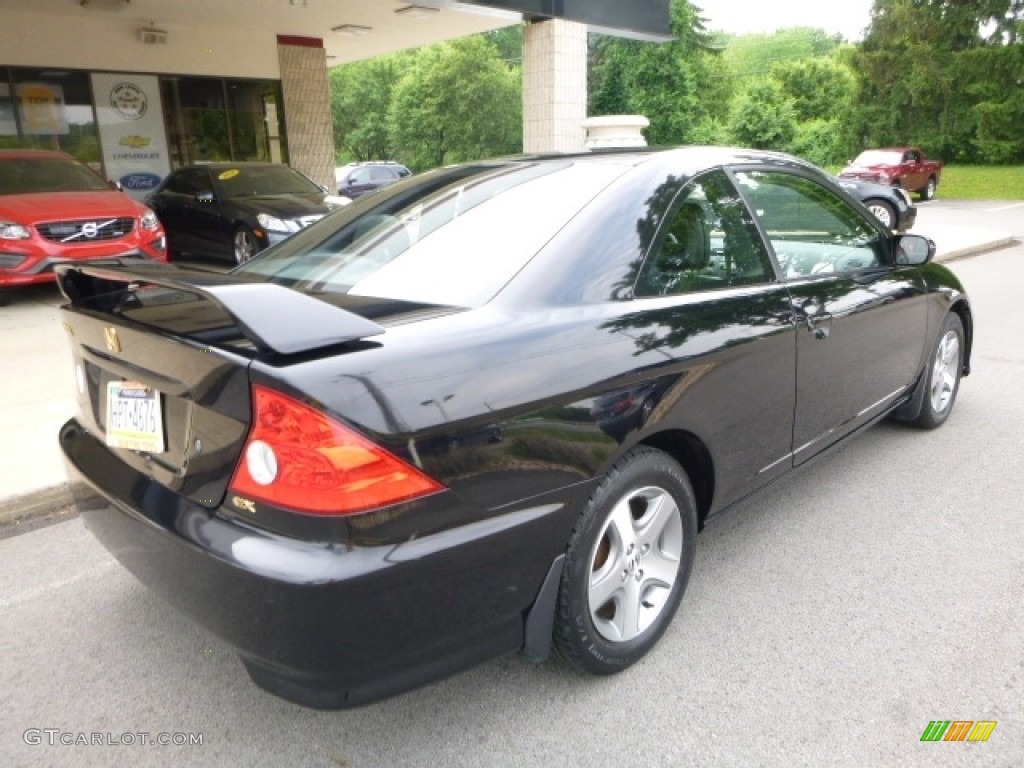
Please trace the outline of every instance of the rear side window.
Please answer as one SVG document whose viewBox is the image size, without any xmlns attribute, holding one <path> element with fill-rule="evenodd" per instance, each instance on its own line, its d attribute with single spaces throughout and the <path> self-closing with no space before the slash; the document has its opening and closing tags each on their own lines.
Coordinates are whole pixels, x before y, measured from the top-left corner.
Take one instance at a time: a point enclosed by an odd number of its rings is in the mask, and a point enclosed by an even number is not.
<svg viewBox="0 0 1024 768">
<path fill-rule="evenodd" d="M 204 192 L 212 192 L 212 185 L 208 173 L 203 169 L 183 169 L 170 175 L 162 190 L 171 193 L 194 196 Z"/>
<path fill-rule="evenodd" d="M 450 183 L 443 183 L 445 171 L 420 175 L 418 186 L 403 186 L 401 195 L 384 197 L 373 207 L 360 206 L 358 216 L 330 216 L 240 267 L 240 273 L 261 275 L 271 280 L 310 293 L 345 294 L 472 308 L 486 303 L 592 198 L 624 170 L 618 165 L 568 161 L 558 163 L 518 163 L 506 166 L 485 166 L 472 175 L 453 177 Z"/>
<path fill-rule="evenodd" d="M 771 262 L 742 200 L 724 173 L 716 171 L 694 180 L 682 191 L 670 210 L 665 223 L 655 240 L 640 272 L 634 291 L 636 297 L 672 295 L 766 282 L 775 279 Z"/>
</svg>

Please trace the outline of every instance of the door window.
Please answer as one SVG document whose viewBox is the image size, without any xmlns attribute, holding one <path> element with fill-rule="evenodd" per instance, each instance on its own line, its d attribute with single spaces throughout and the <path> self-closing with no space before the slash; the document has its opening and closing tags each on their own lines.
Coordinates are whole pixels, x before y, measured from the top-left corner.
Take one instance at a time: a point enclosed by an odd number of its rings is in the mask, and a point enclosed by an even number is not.
<svg viewBox="0 0 1024 768">
<path fill-rule="evenodd" d="M 735 174 L 740 188 L 749 201 L 772 246 L 783 274 L 789 278 L 800 278 L 810 275 L 847 273 L 873 268 L 885 263 L 883 235 L 857 211 L 832 191 L 811 179 L 783 172 L 765 171 L 740 171 Z"/>
</svg>

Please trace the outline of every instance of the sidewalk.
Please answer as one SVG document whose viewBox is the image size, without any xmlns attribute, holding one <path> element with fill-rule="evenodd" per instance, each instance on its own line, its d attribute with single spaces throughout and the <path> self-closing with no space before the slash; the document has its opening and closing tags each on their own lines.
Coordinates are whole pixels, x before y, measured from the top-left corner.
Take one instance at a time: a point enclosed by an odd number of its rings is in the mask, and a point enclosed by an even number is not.
<svg viewBox="0 0 1024 768">
<path fill-rule="evenodd" d="M 67 337 L 60 323 L 57 310 L 61 298 L 55 288 L 41 287 L 13 297 L 10 306 L 0 309 L 0 474 L 0 527 L 16 523 L 20 525 L 58 512 L 70 503 L 70 494 L 57 441 L 58 428 L 77 410 Z M 1013 242 L 1012 233 L 970 226 L 951 226 L 941 210 L 934 210 L 920 205 L 914 232 L 928 235 L 936 241 L 938 252 L 936 261 L 945 261 L 1009 245 Z"/>
</svg>

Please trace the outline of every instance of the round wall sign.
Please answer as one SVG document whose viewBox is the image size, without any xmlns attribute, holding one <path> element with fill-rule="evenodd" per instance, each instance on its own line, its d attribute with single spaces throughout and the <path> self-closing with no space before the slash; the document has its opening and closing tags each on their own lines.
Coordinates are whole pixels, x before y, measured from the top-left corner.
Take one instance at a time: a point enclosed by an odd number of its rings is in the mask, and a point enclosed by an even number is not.
<svg viewBox="0 0 1024 768">
<path fill-rule="evenodd" d="M 120 82 L 113 87 L 110 94 L 110 103 L 114 110 L 125 119 L 136 120 L 140 118 L 146 113 L 148 105 L 145 93 L 136 84 L 129 82 Z"/>
</svg>

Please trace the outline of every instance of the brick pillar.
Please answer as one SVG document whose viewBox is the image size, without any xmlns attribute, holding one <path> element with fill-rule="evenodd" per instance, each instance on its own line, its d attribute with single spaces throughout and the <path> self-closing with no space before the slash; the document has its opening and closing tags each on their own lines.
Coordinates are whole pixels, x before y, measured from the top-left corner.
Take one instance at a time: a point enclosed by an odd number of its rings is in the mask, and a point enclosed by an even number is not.
<svg viewBox="0 0 1024 768">
<path fill-rule="evenodd" d="M 556 19 L 528 24 L 525 28 L 523 69 L 524 153 L 583 150 L 585 135 L 583 125 L 587 112 L 587 29 L 585 24 Z"/>
<path fill-rule="evenodd" d="M 325 49 L 321 39 L 278 35 L 278 48 L 289 164 L 316 182 L 335 191 L 333 129 Z"/>
</svg>

